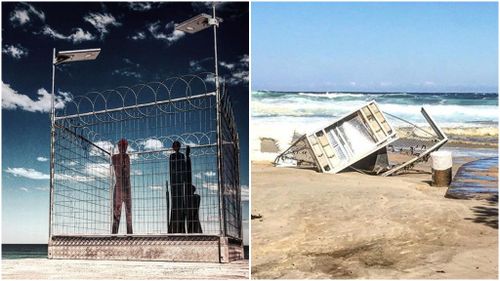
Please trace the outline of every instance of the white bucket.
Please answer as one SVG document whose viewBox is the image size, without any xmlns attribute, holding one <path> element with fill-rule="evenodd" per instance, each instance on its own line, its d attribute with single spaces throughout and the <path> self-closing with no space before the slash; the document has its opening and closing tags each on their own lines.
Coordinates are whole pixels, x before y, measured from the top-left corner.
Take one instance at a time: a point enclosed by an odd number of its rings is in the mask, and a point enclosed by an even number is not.
<svg viewBox="0 0 500 281">
<path fill-rule="evenodd" d="M 452 167 L 452 153 L 449 151 L 435 151 L 437 152 L 432 152 L 430 155 L 432 160 L 431 161 L 431 165 L 432 169 L 441 171 L 446 170 Z"/>
</svg>

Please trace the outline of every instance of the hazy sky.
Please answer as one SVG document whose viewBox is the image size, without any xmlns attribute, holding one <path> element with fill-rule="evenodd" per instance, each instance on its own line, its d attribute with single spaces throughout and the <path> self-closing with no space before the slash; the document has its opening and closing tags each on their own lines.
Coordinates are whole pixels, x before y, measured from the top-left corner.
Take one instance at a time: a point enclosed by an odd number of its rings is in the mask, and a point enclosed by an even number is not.
<svg viewBox="0 0 500 281">
<path fill-rule="evenodd" d="M 448 91 L 470 92 L 497 91 L 498 75 L 498 24 L 497 3 L 385 3 L 252 3 L 252 90 L 323 91 L 421 91 L 425 92 Z"/>
<path fill-rule="evenodd" d="M 48 112 L 50 106 L 51 66 L 52 47 L 61 50 L 103 48 L 96 61 L 63 65 L 56 73 L 56 91 L 80 95 L 90 91 L 111 89 L 124 85 L 130 86 L 143 82 L 162 80 L 172 76 L 203 71 L 213 71 L 213 32 L 209 30 L 191 35 L 174 32 L 174 25 L 197 14 L 211 11 L 205 3 L 102 3 L 98 2 L 86 3 L 28 3 L 3 2 L 2 7 L 2 160 L 2 243 L 46 243 L 48 238 L 50 122 Z M 248 210 L 248 3 L 227 3 L 219 6 L 219 16 L 224 19 L 218 33 L 220 71 L 229 83 L 229 93 L 232 100 L 240 138 L 241 154 L 241 183 L 244 187 L 245 206 Z"/>
</svg>

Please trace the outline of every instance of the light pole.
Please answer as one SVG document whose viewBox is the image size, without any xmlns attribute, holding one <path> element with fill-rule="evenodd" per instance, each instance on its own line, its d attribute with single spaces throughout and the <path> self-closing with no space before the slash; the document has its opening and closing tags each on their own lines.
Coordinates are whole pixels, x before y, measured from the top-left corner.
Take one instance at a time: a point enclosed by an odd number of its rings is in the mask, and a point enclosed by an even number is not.
<svg viewBox="0 0 500 281">
<path fill-rule="evenodd" d="M 56 53 L 56 49 L 54 47 L 53 51 L 52 62 L 52 71 L 51 106 L 51 127 L 50 162 L 50 196 L 49 219 L 49 241 L 52 236 L 52 219 L 53 205 L 54 187 L 55 165 L 55 75 L 56 65 L 78 61 L 82 61 L 95 60 L 100 53 L 101 49 L 91 49 L 79 50 L 61 51 Z"/>
<path fill-rule="evenodd" d="M 212 26 L 213 27 L 214 41 L 214 60 L 215 74 L 216 96 L 216 108 L 217 130 L 217 156 L 219 189 L 219 213 L 221 222 L 220 225 L 220 233 L 225 236 L 226 232 L 225 230 L 224 211 L 224 204 L 222 188 L 222 158 L 221 160 L 222 152 L 221 114 L 221 98 L 219 82 L 217 46 L 217 29 L 219 25 L 224 20 L 216 17 L 215 8 L 215 3 L 212 3 L 212 16 L 204 13 L 198 15 L 179 24 L 176 24 L 175 29 L 181 31 L 188 33 L 193 34 L 206 29 Z"/>
</svg>

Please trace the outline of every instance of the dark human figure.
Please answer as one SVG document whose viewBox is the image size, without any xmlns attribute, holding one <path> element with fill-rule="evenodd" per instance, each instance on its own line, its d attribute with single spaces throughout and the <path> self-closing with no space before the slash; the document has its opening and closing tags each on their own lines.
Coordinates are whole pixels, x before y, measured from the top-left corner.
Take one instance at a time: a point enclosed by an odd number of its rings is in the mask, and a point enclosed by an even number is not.
<svg viewBox="0 0 500 281">
<path fill-rule="evenodd" d="M 192 186 L 192 171 L 190 155 L 190 147 L 186 145 L 186 197 L 185 195 L 186 201 L 186 208 L 187 230 L 188 233 L 202 233 L 201 225 L 199 220 L 199 216 L 200 196 L 193 193 L 197 190 L 193 184 Z"/>
<path fill-rule="evenodd" d="M 186 196 L 187 200 L 187 213 L 188 233 L 202 233 L 202 230 L 201 225 L 199 219 L 200 195 L 193 193 L 196 191 L 196 187 L 194 185 L 190 185 L 190 188 L 187 188 L 188 195 Z"/>
<path fill-rule="evenodd" d="M 192 184 L 192 171 L 190 155 L 190 147 L 188 144 L 186 147 L 186 170 L 185 174 L 186 186 L 186 190 L 189 191 Z"/>
<path fill-rule="evenodd" d="M 125 208 L 127 227 L 127 234 L 133 234 L 132 227 L 131 204 L 131 194 L 130 171 L 130 159 L 128 154 L 126 153 L 128 144 L 127 140 L 121 139 L 118 143 L 119 154 L 112 155 L 112 163 L 114 170 L 116 181 L 114 189 L 114 200 L 112 234 L 117 234 L 120 222 L 121 211 L 123 202 L 125 204 Z"/>
<path fill-rule="evenodd" d="M 174 152 L 170 155 L 169 162 L 169 167 L 171 191 L 171 213 L 169 225 L 169 233 L 185 233 L 185 220 L 186 216 L 185 211 L 185 198 L 186 172 L 187 170 L 185 156 L 179 152 L 181 145 L 179 141 L 174 141 L 172 145 Z"/>
</svg>

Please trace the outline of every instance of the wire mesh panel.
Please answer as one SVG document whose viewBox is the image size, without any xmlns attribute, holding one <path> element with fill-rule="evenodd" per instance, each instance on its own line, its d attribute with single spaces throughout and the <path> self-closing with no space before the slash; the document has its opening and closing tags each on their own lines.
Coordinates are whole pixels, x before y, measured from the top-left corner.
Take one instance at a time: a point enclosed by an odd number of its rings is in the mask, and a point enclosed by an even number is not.
<svg viewBox="0 0 500 281">
<path fill-rule="evenodd" d="M 287 148 L 284 152 L 277 156 L 274 161 L 274 165 L 279 166 L 289 166 L 303 168 L 311 168 L 316 170 L 321 171 L 317 165 L 316 159 L 312 150 L 309 144 L 306 133 L 294 141 L 289 148 Z"/>
<path fill-rule="evenodd" d="M 56 126 L 57 148 L 55 156 L 58 160 L 55 169 L 55 180 L 57 187 L 54 191 L 54 208 L 57 214 L 52 222 L 53 228 L 53 233 L 62 234 L 72 233 L 77 234 L 104 234 L 109 232 L 110 220 L 109 212 L 110 204 L 109 164 L 110 158 L 110 153 L 95 145 L 85 137 L 65 127 Z"/>
<path fill-rule="evenodd" d="M 221 131 L 222 129 L 222 172 L 222 186 L 223 190 L 225 230 L 227 235 L 236 238 L 241 238 L 241 218 L 239 174 L 239 157 L 238 136 L 234 122 L 234 117 L 232 113 L 231 105 L 227 95 L 222 100 Z"/>
<path fill-rule="evenodd" d="M 422 116 L 415 122 L 410 122 L 391 114 L 386 113 L 396 129 L 399 139 L 387 146 L 387 152 L 390 169 L 382 174 L 385 175 L 399 174 L 417 168 L 418 164 L 428 162 L 431 152 L 437 150 L 447 142 L 448 138 L 436 124 L 423 107 L 421 110 Z"/>
<path fill-rule="evenodd" d="M 94 92 L 73 98 L 70 104 L 56 113 L 55 164 L 54 192 L 51 219 L 52 235 L 75 235 L 134 234 L 143 235 L 194 234 L 221 235 L 221 203 L 219 195 L 217 139 L 217 109 L 214 85 L 204 81 L 210 81 L 210 74 L 206 77 L 189 75 L 131 87 L 123 87 L 101 92 Z M 237 165 L 238 148 L 236 132 L 230 107 L 225 107 L 224 136 L 222 155 L 227 156 L 222 176 L 228 193 L 224 193 L 225 212 L 228 218 L 228 234 L 240 238 L 239 175 Z"/>
</svg>

